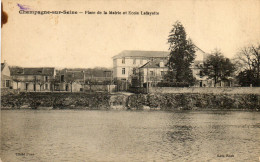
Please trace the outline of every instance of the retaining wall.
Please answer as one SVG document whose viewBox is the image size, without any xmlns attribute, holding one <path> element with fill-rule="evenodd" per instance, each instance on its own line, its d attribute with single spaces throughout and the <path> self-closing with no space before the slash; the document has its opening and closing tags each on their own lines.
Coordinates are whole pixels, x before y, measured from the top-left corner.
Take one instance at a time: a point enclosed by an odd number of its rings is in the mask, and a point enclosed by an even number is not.
<svg viewBox="0 0 260 162">
<path fill-rule="evenodd" d="M 53 93 L 49 92 L 35 93 L 31 92 L 29 93 L 11 94 L 2 96 L 1 101 L 1 108 L 10 109 L 30 108 L 34 109 L 48 107 L 46 108 L 61 109 L 68 108 L 75 109 L 130 109 L 153 109 L 166 110 L 185 109 L 189 110 L 198 109 L 233 109 L 260 110 L 260 94 L 228 94 L 198 93 L 184 93 L 180 94 L 174 93 L 164 93 L 142 94 L 135 94 L 129 95 L 119 94 L 97 93 Z"/>
<path fill-rule="evenodd" d="M 149 93 L 205 93 L 224 94 L 260 94 L 260 87 L 215 87 L 183 87 L 185 88 L 177 87 L 150 87 L 149 89 Z"/>
</svg>

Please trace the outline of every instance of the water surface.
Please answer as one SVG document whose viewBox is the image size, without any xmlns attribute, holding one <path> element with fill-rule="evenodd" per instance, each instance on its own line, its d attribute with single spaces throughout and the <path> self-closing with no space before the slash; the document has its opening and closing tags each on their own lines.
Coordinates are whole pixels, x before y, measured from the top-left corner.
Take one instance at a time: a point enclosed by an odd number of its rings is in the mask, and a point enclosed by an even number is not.
<svg viewBox="0 0 260 162">
<path fill-rule="evenodd" d="M 28 161 L 104 161 L 258 161 L 260 154 L 260 133 L 260 114 L 256 112 L 222 111 L 192 111 L 174 112 L 152 111 L 100 111 L 66 110 L 6 110 L 1 112 L 1 158 L 3 162 Z"/>
</svg>

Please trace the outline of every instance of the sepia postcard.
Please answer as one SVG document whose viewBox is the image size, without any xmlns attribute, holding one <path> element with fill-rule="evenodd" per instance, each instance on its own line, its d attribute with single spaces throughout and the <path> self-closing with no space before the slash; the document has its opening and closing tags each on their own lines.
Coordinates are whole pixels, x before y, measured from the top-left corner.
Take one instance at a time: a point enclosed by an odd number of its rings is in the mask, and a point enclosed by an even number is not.
<svg viewBox="0 0 260 162">
<path fill-rule="evenodd" d="M 260 161 L 260 21 L 260 0 L 211 0 L 166 0 L 162 1 L 156 0 L 2 0 L 1 5 L 1 146 L 0 162 L 58 162 L 63 161 L 76 162 L 80 161 L 93 162 L 172 161 L 256 161 Z"/>
</svg>

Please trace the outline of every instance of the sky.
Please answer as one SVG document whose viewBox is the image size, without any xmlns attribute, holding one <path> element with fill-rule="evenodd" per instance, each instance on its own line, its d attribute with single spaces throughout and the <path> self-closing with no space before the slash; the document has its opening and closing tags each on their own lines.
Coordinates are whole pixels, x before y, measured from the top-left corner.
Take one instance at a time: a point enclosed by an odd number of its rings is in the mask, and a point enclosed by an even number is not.
<svg viewBox="0 0 260 162">
<path fill-rule="evenodd" d="M 233 58 L 238 50 L 246 45 L 260 43 L 260 0 L 218 0 L 214 1 L 202 0 L 187 0 L 183 1 L 179 0 L 172 1 L 142 0 L 137 1 L 133 0 L 58 0 L 3 0 L 4 11 L 8 14 L 8 22 L 3 27 L 1 31 L 1 62 L 6 60 L 9 65 L 28 67 L 62 67 L 75 68 L 112 67 L 112 57 L 124 50 L 138 50 L 161 51 L 167 51 L 169 47 L 167 43 L 167 39 L 172 26 L 176 21 L 180 21 L 184 26 L 188 37 L 191 38 L 195 45 L 207 53 L 209 53 L 216 48 L 220 49 L 226 57 Z M 138 11 L 159 12 L 159 15 L 148 16 L 146 15 L 91 15 L 87 14 L 67 15 L 62 14 L 56 15 L 51 14 L 47 15 L 41 15 L 19 14 L 19 8 L 17 4 L 25 6 L 32 11 L 38 11 L 69 10 L 81 12 L 90 11 L 118 11 L 122 12 L 127 11 Z"/>
</svg>

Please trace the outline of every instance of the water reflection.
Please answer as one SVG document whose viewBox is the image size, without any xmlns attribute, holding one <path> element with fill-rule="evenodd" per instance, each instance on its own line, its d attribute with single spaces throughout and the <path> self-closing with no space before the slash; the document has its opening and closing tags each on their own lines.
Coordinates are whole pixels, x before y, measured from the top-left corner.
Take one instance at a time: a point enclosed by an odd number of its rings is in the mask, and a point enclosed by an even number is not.
<svg viewBox="0 0 260 162">
<path fill-rule="evenodd" d="M 212 161 L 257 161 L 260 153 L 258 147 L 260 143 L 259 140 L 259 113 L 251 112 L 226 112 L 228 111 L 202 112 L 185 111 L 183 112 L 170 112 L 154 111 L 148 112 L 136 111 L 85 111 L 59 110 L 43 111 L 14 110 L 10 111 L 2 111 L 2 132 L 1 136 L 2 144 L 1 156 L 3 161 L 106 161 Z M 219 159 L 217 155 L 227 154 L 234 155 L 231 159 L 227 157 Z M 16 156 L 15 153 L 33 153 L 33 156 Z"/>
</svg>

